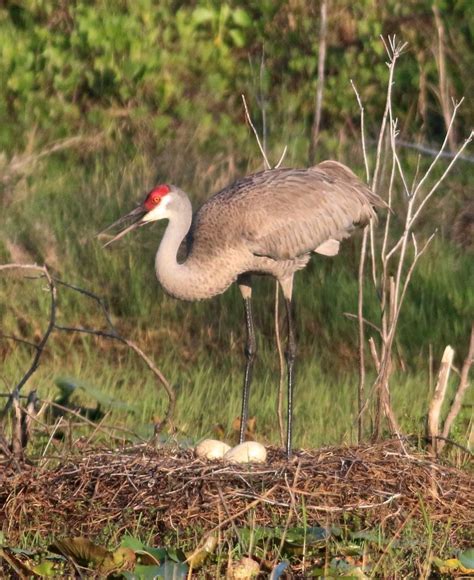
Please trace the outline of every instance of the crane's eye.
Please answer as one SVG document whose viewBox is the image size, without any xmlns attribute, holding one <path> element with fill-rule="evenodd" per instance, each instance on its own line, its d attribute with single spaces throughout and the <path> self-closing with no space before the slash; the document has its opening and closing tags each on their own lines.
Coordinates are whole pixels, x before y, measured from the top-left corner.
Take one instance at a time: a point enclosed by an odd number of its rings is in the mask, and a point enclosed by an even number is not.
<svg viewBox="0 0 474 580">
<path fill-rule="evenodd" d="M 154 204 L 158 204 L 160 201 L 160 197 L 158 196 L 154 196 L 152 201 L 153 201 Z"/>
</svg>

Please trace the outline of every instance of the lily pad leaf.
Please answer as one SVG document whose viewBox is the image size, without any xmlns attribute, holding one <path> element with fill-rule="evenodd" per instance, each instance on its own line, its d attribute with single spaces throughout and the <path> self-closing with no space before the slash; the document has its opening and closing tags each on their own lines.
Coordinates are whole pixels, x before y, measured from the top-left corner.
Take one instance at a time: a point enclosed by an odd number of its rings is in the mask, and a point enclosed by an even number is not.
<svg viewBox="0 0 474 580">
<path fill-rule="evenodd" d="M 474 572 L 474 548 L 470 548 L 466 550 L 463 550 L 465 551 L 459 553 L 458 558 L 462 566 L 470 572 Z"/>
<path fill-rule="evenodd" d="M 106 548 L 97 545 L 85 537 L 69 538 L 57 539 L 48 548 L 51 552 L 60 554 L 73 559 L 78 565 L 95 567 L 99 566 L 111 554 Z"/>
</svg>

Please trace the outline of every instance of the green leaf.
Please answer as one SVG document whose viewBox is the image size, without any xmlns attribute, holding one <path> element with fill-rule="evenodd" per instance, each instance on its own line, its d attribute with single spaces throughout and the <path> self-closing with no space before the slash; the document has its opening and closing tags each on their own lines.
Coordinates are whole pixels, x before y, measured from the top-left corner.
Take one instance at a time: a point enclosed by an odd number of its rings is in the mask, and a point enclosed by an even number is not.
<svg viewBox="0 0 474 580">
<path fill-rule="evenodd" d="M 132 536 L 127 535 L 122 540 L 120 545 L 123 547 L 132 549 L 136 554 L 141 564 L 148 566 L 156 564 L 158 565 L 165 561 L 169 557 L 168 552 L 165 548 L 160 547 L 160 548 L 151 547 L 144 544 L 138 539 Z"/>
<path fill-rule="evenodd" d="M 232 18 L 234 23 L 244 28 L 252 26 L 252 19 L 248 13 L 241 8 L 236 8 L 232 13 Z"/>
<path fill-rule="evenodd" d="M 55 383 L 60 390 L 63 396 L 67 399 L 78 389 L 82 390 L 85 394 L 93 399 L 102 405 L 107 407 L 128 410 L 132 409 L 130 405 L 117 400 L 104 393 L 98 388 L 91 385 L 82 380 L 71 377 L 60 377 L 55 380 Z"/>
<path fill-rule="evenodd" d="M 132 572 L 122 572 L 123 577 L 129 580 L 154 580 L 158 578 L 165 580 L 184 580 L 188 577 L 189 569 L 185 563 L 179 563 L 168 561 L 159 566 L 151 566 L 137 565 Z"/>
<path fill-rule="evenodd" d="M 213 9 L 204 7 L 198 7 L 193 11 L 192 15 L 192 19 L 197 25 L 212 21 L 215 17 L 215 12 Z"/>
<path fill-rule="evenodd" d="M 234 45 L 238 47 L 238 48 L 242 48 L 245 44 L 245 37 L 243 33 L 240 30 L 236 29 L 231 29 L 230 31 L 229 29 L 229 34 L 233 41 Z"/>
<path fill-rule="evenodd" d="M 40 563 L 31 568 L 32 572 L 33 572 L 41 577 L 57 577 L 58 572 L 57 565 L 55 561 L 46 559 Z"/>
<path fill-rule="evenodd" d="M 470 571 L 474 571 L 474 548 L 470 548 L 468 549 L 463 551 L 458 554 L 458 559 L 462 566 Z"/>
<path fill-rule="evenodd" d="M 106 548 L 97 545 L 85 537 L 76 537 L 74 538 L 69 538 L 57 539 L 47 548 L 54 553 L 58 553 L 71 558 L 80 565 L 88 566 L 90 564 L 95 567 L 103 563 L 104 560 L 112 554 Z"/>
</svg>

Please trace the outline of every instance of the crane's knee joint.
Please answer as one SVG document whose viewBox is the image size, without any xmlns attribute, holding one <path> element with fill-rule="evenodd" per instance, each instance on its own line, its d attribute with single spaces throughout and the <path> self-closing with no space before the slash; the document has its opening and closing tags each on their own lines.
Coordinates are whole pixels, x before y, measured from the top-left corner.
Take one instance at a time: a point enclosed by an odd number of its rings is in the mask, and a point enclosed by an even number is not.
<svg viewBox="0 0 474 580">
<path fill-rule="evenodd" d="M 287 364 L 293 364 L 296 358 L 296 353 L 297 349 L 296 348 L 296 344 L 290 342 L 287 347 L 285 353 Z"/>
<path fill-rule="evenodd" d="M 246 357 L 249 362 L 253 362 L 255 360 L 257 352 L 256 343 L 252 341 L 251 341 L 246 344 L 246 345 L 244 349 L 244 353 Z"/>
</svg>

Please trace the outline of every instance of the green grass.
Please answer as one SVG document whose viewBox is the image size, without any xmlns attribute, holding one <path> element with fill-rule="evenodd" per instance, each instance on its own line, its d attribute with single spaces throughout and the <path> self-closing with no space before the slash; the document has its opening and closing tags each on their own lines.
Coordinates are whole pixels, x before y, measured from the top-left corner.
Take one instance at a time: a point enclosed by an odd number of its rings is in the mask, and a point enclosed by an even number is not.
<svg viewBox="0 0 474 580">
<path fill-rule="evenodd" d="M 218 298 L 200 303 L 181 303 L 165 296 L 156 281 L 152 262 L 163 226 L 144 228 L 109 250 L 102 249 L 94 234 L 135 204 L 153 180 L 154 165 L 147 156 L 125 147 L 77 159 L 72 153 L 56 156 L 39 167 L 34 179 L 18 183 L 0 231 L 0 251 L 5 262 L 13 258 L 7 250 L 6 240 L 28 253 L 32 261 L 47 262 L 58 277 L 99 294 L 109 303 L 117 328 L 150 355 L 178 391 L 175 426 L 192 440 L 211 433 L 218 423 L 229 431 L 233 419 L 239 414 L 243 364 L 243 315 L 240 295 L 235 287 Z M 357 311 L 357 268 L 359 239 L 345 242 L 341 253 L 335 260 L 314 256 L 308 268 L 296 276 L 295 291 L 299 343 L 295 413 L 295 443 L 298 447 L 355 441 L 357 372 L 357 324 L 342 314 Z M 406 432 L 422 433 L 429 395 L 428 354 L 431 348 L 435 373 L 446 343 L 456 348 L 458 366 L 465 353 L 473 304 L 474 265 L 471 257 L 454 247 L 442 233 L 419 263 L 401 316 L 392 388 L 394 407 Z M 108 421 L 116 421 L 144 434 L 150 432 L 152 419 L 163 415 L 165 398 L 142 363 L 120 345 L 84 336 L 56 335 L 51 339 L 40 368 L 23 392 L 35 387 L 42 399 L 55 396 L 54 378 L 68 375 L 87 382 L 134 408 L 129 412 L 113 411 Z M 258 437 L 274 443 L 279 440 L 275 413 L 279 374 L 274 338 L 273 302 L 275 284 L 269 279 L 256 280 L 255 308 L 259 350 L 250 404 L 250 414 L 256 416 Z M 48 320 L 49 298 L 40 281 L 22 280 L 3 273 L 0 279 L 0 323 L 2 332 L 37 341 Z M 59 288 L 58 317 L 61 324 L 101 328 L 104 322 L 94 302 L 65 288 Z M 33 353 L 26 347 L 3 341 L 5 357 L 3 368 L 4 392 L 12 388 L 27 369 Z M 214 190 L 209 178 L 199 172 L 191 185 L 189 167 L 182 185 L 194 191 Z M 367 280 L 365 316 L 377 323 L 378 313 L 375 293 Z M 424 230 L 429 232 L 435 227 L 424 223 Z M 369 368 L 368 389 L 373 378 Z M 462 439 L 464 426 L 457 430 Z"/>
</svg>

